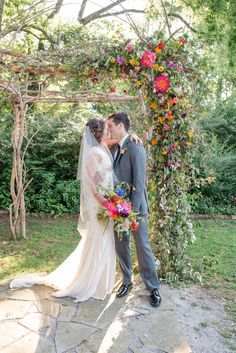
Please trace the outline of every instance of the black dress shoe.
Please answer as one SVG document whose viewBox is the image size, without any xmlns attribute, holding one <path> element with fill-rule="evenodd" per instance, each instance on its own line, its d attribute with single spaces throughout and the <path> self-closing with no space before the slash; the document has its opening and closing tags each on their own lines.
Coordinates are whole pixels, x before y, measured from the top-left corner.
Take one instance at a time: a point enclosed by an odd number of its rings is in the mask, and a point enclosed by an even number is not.
<svg viewBox="0 0 236 353">
<path fill-rule="evenodd" d="M 131 283 L 127 285 L 123 284 L 122 284 L 118 290 L 117 295 L 116 293 L 116 297 L 120 298 L 126 296 L 132 288 L 133 287 L 133 283 Z"/>
<path fill-rule="evenodd" d="M 159 307 L 161 303 L 161 297 L 159 292 L 158 289 L 154 288 L 156 289 L 153 289 L 150 293 L 150 302 L 151 306 L 155 307 Z"/>
</svg>

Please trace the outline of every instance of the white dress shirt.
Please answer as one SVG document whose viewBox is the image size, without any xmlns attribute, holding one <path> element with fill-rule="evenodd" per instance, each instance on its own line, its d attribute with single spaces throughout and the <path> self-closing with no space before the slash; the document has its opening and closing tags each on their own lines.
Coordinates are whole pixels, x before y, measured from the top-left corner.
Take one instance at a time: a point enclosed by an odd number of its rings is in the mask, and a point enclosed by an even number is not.
<svg viewBox="0 0 236 353">
<path fill-rule="evenodd" d="M 129 133 L 127 133 L 119 142 L 118 144 L 120 145 L 120 150 L 121 150 L 126 139 L 129 135 Z M 117 149 L 114 155 L 114 161 L 116 159 L 118 151 L 118 149 Z"/>
</svg>

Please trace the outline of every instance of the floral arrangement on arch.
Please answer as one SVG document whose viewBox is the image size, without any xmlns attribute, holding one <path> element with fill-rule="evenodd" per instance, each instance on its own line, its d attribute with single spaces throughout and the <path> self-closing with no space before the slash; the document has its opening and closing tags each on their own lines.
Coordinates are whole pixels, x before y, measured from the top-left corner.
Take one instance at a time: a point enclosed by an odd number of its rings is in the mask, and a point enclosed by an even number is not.
<svg viewBox="0 0 236 353">
<path fill-rule="evenodd" d="M 183 90 L 183 81 L 187 86 L 189 85 L 187 77 L 191 74 L 191 69 L 188 64 L 188 52 L 185 48 L 187 39 L 182 37 L 168 41 L 150 42 L 145 48 L 130 42 L 125 45 L 117 45 L 113 51 L 109 49 L 101 49 L 98 58 L 86 56 L 86 68 L 83 73 L 88 76 L 93 84 L 99 83 L 101 72 L 108 71 L 108 75 L 120 79 L 129 81 L 133 91 L 141 90 L 144 93 L 146 106 L 149 107 L 149 133 L 145 135 L 152 148 L 158 149 L 157 161 L 159 165 L 174 170 L 180 168 L 183 161 L 181 160 L 183 155 L 188 152 L 194 135 L 193 130 L 189 125 L 189 121 L 186 120 L 187 112 L 191 106 Z M 108 88 L 109 93 L 119 93 L 118 89 L 113 85 Z"/>
</svg>

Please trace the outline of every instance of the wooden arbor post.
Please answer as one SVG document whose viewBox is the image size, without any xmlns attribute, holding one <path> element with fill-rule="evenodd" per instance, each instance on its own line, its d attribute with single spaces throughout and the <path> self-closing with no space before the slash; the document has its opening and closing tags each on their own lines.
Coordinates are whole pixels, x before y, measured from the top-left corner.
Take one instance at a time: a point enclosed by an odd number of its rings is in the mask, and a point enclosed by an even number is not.
<svg viewBox="0 0 236 353">
<path fill-rule="evenodd" d="M 26 182 L 25 177 L 26 172 L 25 169 L 24 158 L 24 154 L 22 150 L 23 141 L 25 133 L 25 118 L 27 107 L 26 103 L 23 102 L 19 94 L 16 100 L 13 96 L 13 106 L 14 122 L 11 140 L 12 140 L 13 153 L 12 160 L 12 172 L 10 184 L 10 193 L 13 201 L 9 208 L 10 214 L 10 225 L 13 237 L 16 241 L 17 235 L 21 234 L 22 238 L 25 240 L 26 236 L 25 203 L 24 194 L 26 188 L 31 181 Z"/>
</svg>

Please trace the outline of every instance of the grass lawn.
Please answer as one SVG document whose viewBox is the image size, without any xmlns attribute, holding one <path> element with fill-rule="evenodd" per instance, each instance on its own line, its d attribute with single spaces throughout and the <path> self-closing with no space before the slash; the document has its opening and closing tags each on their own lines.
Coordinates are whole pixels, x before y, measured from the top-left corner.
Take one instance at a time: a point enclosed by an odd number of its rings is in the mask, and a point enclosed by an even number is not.
<svg viewBox="0 0 236 353">
<path fill-rule="evenodd" d="M 14 241 L 10 240 L 10 231 L 7 222 L 7 220 L 2 218 L 0 222 L 0 239 L 1 243 L 0 256 L 0 279 L 6 279 L 11 278 L 20 273 L 41 272 L 48 272 L 52 270 L 65 259 L 76 246 L 80 240 L 80 236 L 76 230 L 78 216 L 65 216 L 60 218 L 36 218 L 32 217 L 27 220 L 27 240 Z"/>
<path fill-rule="evenodd" d="M 77 222 L 77 216 L 65 216 L 58 218 L 44 217 L 40 218 L 30 217 L 27 222 L 27 235 L 28 237 L 26 241 L 20 240 L 15 242 L 10 240 L 10 232 L 7 218 L 1 217 L 0 224 L 0 239 L 1 243 L 0 256 L 0 279 L 5 279 L 13 277 L 17 274 L 25 272 L 47 272 L 52 270 L 65 259 L 76 246 L 80 240 L 80 236 L 76 230 Z M 231 290 L 236 290 L 236 283 L 235 279 L 236 275 L 236 221 L 208 220 L 203 221 L 194 221 L 194 227 L 196 236 L 196 240 L 194 244 L 190 245 L 188 251 L 195 270 L 201 272 L 203 285 L 212 288 L 223 288 Z"/>
<path fill-rule="evenodd" d="M 202 276 L 202 285 L 213 288 L 220 288 L 232 290 L 236 290 L 236 221 L 208 220 L 202 221 L 194 221 L 194 228 L 196 237 L 196 241 L 188 249 L 190 258 L 195 270 L 199 271 Z"/>
<path fill-rule="evenodd" d="M 1 216 L 0 223 L 0 240 L 1 244 L 0 253 L 0 280 L 5 280 L 12 278 L 18 274 L 34 272 L 49 272 L 56 268 L 76 247 L 80 239 L 79 235 L 76 229 L 78 216 L 64 216 L 59 218 L 43 217 L 30 217 L 27 221 L 27 240 L 14 241 L 10 240 L 10 231 L 6 217 Z M 236 287 L 236 221 L 208 220 L 203 221 L 195 221 L 194 226 L 196 237 L 195 243 L 189 246 L 188 251 L 192 263 L 195 270 L 200 272 L 202 277 L 202 285 L 208 288 L 214 296 L 226 298 L 225 307 L 230 313 L 233 319 L 236 323 L 236 305 L 235 301 Z M 135 262 L 135 252 L 132 248 L 132 257 Z"/>
</svg>

